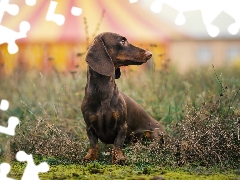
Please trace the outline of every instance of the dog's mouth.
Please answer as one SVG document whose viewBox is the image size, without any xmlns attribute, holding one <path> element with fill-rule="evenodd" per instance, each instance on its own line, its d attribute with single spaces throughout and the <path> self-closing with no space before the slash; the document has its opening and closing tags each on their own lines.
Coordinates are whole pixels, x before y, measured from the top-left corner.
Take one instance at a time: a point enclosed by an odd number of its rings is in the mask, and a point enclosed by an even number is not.
<svg viewBox="0 0 240 180">
<path fill-rule="evenodd" d="M 119 60 L 117 61 L 120 66 L 136 65 L 141 65 L 145 63 L 152 57 L 152 53 L 148 51 L 144 51 L 146 52 L 140 56 L 142 57 L 137 58 L 136 56 L 134 59 L 135 60 Z"/>
<path fill-rule="evenodd" d="M 141 60 L 136 61 L 130 60 L 128 61 L 127 59 L 126 63 L 130 63 L 126 65 L 143 65 L 141 64 L 146 63 L 150 58 L 151 60 L 152 54 L 150 51 L 145 51 L 144 55 L 143 53 L 143 58 L 141 58 Z"/>
<path fill-rule="evenodd" d="M 146 62 L 133 61 L 131 60 L 127 60 L 123 62 L 125 63 L 122 64 L 122 66 L 135 65 L 141 65 Z"/>
</svg>

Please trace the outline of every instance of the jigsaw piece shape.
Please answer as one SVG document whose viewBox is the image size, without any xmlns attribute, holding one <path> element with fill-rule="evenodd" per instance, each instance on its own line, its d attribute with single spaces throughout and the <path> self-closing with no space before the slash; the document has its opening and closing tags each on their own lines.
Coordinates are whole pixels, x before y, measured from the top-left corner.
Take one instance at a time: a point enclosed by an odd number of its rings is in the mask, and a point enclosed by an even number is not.
<svg viewBox="0 0 240 180">
<path fill-rule="evenodd" d="M 15 41 L 18 39 L 25 38 L 27 33 L 28 32 L 30 28 L 30 24 L 28 22 L 24 21 L 20 23 L 19 28 L 19 32 L 16 32 L 8 28 L 1 25 L 0 26 L 0 44 L 7 43 L 8 43 L 8 50 L 10 54 L 13 54 L 17 52 L 18 50 L 18 46 L 17 46 Z"/>
<path fill-rule="evenodd" d="M 217 26 L 213 25 L 212 23 L 217 16 L 223 11 L 224 11 L 235 19 L 236 22 L 229 26 L 228 29 L 229 33 L 234 35 L 235 33 L 236 35 L 240 28 L 240 10 L 239 12 L 240 1 L 234 0 L 224 0 L 220 1 L 212 0 L 213 1 L 205 0 L 200 1 L 198 0 L 183 0 L 179 1 L 173 0 L 155 0 L 151 5 L 151 10 L 156 13 L 160 12 L 162 8 L 162 4 L 164 3 L 170 6 L 179 11 L 179 12 L 175 20 L 175 24 L 179 25 L 183 25 L 184 24 L 186 20 L 183 14 L 186 11 L 201 10 L 203 22 L 205 24 L 207 32 L 211 37 L 215 37 L 219 34 L 220 30 Z"/>
<path fill-rule="evenodd" d="M 213 25 L 212 24 L 212 23 L 217 16 L 223 11 L 232 17 L 235 21 L 235 23 L 231 24 L 228 28 L 228 32 L 233 35 L 237 34 L 240 28 L 240 10 L 239 12 L 240 1 L 236 0 L 232 0 L 210 1 L 204 0 L 202 4 L 202 13 L 203 21 L 206 26 L 208 32 L 210 36 L 215 37 L 219 34 L 220 31 L 218 27 Z"/>
<path fill-rule="evenodd" d="M 12 15 L 14 16 L 18 14 L 19 10 L 19 7 L 15 4 L 9 4 L 9 0 L 1 0 L 0 3 L 0 23 L 1 23 L 4 13 L 7 12 Z"/>
<path fill-rule="evenodd" d="M 27 162 L 27 165 L 24 171 L 24 173 L 21 179 L 22 180 L 39 180 L 39 178 L 38 173 L 41 172 L 43 173 L 49 171 L 49 165 L 45 162 L 40 163 L 39 165 L 35 165 L 32 154 L 27 154 L 23 151 L 18 151 L 16 155 L 16 159 L 20 162 Z"/>
<path fill-rule="evenodd" d="M 18 39 L 24 38 L 26 37 L 26 33 L 28 32 L 30 28 L 30 24 L 28 22 L 24 21 L 20 23 L 19 28 L 19 32 L 16 32 L 8 28 L 1 25 L 2 19 L 5 12 L 7 12 L 12 15 L 14 16 L 18 14 L 19 12 L 19 6 L 15 4 L 9 4 L 9 1 L 11 0 L 1 0 L 0 3 L 0 44 L 7 43 L 8 43 L 8 50 L 10 54 L 13 54 L 17 52 L 18 51 L 18 47 L 15 42 Z M 37 0 L 25 0 L 25 3 L 30 6 L 31 6 L 35 5 L 36 1 Z"/>
<path fill-rule="evenodd" d="M 8 163 L 3 163 L 1 164 L 0 165 L 0 180 L 14 180 L 14 179 L 7 177 L 7 175 L 10 171 L 11 167 L 10 166 Z"/>
<path fill-rule="evenodd" d="M 9 102 L 6 100 L 2 99 L 0 105 L 0 110 L 5 111 L 9 108 Z"/>
<path fill-rule="evenodd" d="M 175 24 L 179 25 L 183 25 L 186 21 L 185 16 L 184 18 L 183 12 L 179 12 L 179 14 L 177 16 L 175 20 Z"/>
<path fill-rule="evenodd" d="M 29 6 L 34 6 L 36 4 L 36 0 L 25 0 L 25 3 Z"/>
<path fill-rule="evenodd" d="M 8 127 L 6 127 L 0 126 L 0 133 L 2 133 L 13 136 L 15 135 L 15 129 L 16 127 L 19 123 L 20 122 L 18 118 L 13 116 L 9 118 L 8 121 Z"/>
<path fill-rule="evenodd" d="M 240 26 L 240 13 L 239 9 L 240 5 L 240 1 L 236 0 L 227 0 L 229 1 L 224 1 L 223 8 L 224 6 L 224 12 L 225 12 L 229 15 L 234 18 L 235 22 L 236 23 L 231 24 L 228 28 L 228 32 L 233 35 L 235 35 L 239 32 Z"/>
<path fill-rule="evenodd" d="M 59 14 L 55 14 L 54 12 L 57 6 L 58 2 L 52 1 L 51 0 L 50 5 L 46 16 L 46 20 L 48 21 L 52 21 L 56 23 L 56 24 L 60 26 L 64 24 L 65 20 L 65 17 L 63 15 Z"/>
<path fill-rule="evenodd" d="M 163 3 L 168 5 L 179 11 L 179 12 L 175 20 L 175 24 L 179 25 L 183 25 L 186 21 L 186 20 L 183 14 L 184 11 L 195 10 L 202 8 L 200 6 L 199 8 L 199 3 L 196 2 L 196 0 L 191 0 L 193 1 L 187 0 L 176 1 L 174 0 L 155 0 L 151 5 L 151 9 L 154 13 L 158 13 L 161 12 Z"/>
<path fill-rule="evenodd" d="M 130 3 L 135 3 L 139 0 L 129 0 Z"/>
<path fill-rule="evenodd" d="M 82 11 L 82 9 L 74 6 L 71 8 L 71 14 L 75 16 L 77 16 L 81 15 Z"/>
</svg>

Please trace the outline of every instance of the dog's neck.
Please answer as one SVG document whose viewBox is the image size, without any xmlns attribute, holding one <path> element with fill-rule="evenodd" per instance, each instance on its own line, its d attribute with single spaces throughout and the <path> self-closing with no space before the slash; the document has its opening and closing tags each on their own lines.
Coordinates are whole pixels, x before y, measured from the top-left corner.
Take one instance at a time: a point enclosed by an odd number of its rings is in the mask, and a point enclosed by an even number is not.
<svg viewBox="0 0 240 180">
<path fill-rule="evenodd" d="M 89 66 L 88 69 L 87 85 L 87 89 L 94 97 L 98 97 L 98 100 L 103 101 L 109 101 L 111 100 L 114 93 L 114 91 L 118 91 L 115 81 L 115 77 L 114 73 L 112 76 L 105 76 L 100 74 L 95 71 Z"/>
</svg>

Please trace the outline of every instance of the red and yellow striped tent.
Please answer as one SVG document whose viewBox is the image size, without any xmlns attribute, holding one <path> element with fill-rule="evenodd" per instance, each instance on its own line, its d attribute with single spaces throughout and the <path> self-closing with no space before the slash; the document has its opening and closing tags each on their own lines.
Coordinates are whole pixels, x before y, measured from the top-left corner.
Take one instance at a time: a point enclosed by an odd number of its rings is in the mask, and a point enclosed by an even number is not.
<svg viewBox="0 0 240 180">
<path fill-rule="evenodd" d="M 61 26 L 52 21 L 46 21 L 46 17 L 51 0 L 36 0 L 36 4 L 33 6 L 26 5 L 25 0 L 10 0 L 10 3 L 17 4 L 20 9 L 18 15 L 14 16 L 4 13 L 1 25 L 11 28 L 15 31 L 19 31 L 19 24 L 23 21 L 28 21 L 31 27 L 27 34 L 27 37 L 16 41 L 19 47 L 19 52 L 11 56 L 7 50 L 7 44 L 0 45 L 1 50 L 0 55 L 0 61 L 1 69 L 7 74 L 11 73 L 20 63 L 22 68 L 34 68 L 46 70 L 53 67 L 60 71 L 64 71 L 74 69 L 77 64 L 80 68 L 84 68 L 85 64 L 83 60 L 84 56 L 76 56 L 77 53 L 85 53 L 88 45 L 96 34 L 107 31 L 118 33 L 125 36 L 133 44 L 146 48 L 150 48 L 156 56 L 167 51 L 168 40 L 181 38 L 184 36 L 169 25 L 159 19 L 156 14 L 152 13 L 149 7 L 143 7 L 139 2 L 131 4 L 128 0 L 54 0 L 58 3 L 54 13 L 64 15 L 65 19 L 65 23 Z M 82 12 L 80 16 L 74 16 L 70 13 L 73 6 L 81 8 Z M 160 63 L 158 60 L 155 64 L 160 67 Z M 49 57 L 53 60 L 49 62 Z"/>
</svg>

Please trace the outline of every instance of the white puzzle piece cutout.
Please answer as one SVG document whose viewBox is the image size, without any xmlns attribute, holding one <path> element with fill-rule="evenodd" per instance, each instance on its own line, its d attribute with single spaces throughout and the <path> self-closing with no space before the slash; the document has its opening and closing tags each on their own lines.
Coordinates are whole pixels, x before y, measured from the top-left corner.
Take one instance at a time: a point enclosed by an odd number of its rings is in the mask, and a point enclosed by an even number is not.
<svg viewBox="0 0 240 180">
<path fill-rule="evenodd" d="M 8 43 L 8 50 L 10 54 L 16 54 L 14 53 L 18 52 L 18 46 L 17 46 L 15 41 L 18 39 L 24 38 L 28 36 L 26 35 L 30 28 L 30 24 L 28 22 L 24 21 L 22 23 L 21 21 L 19 28 L 19 32 L 16 32 L 4 26 L 0 25 L 0 44 L 7 43 Z"/>
<path fill-rule="evenodd" d="M 18 118 L 13 116 L 9 118 L 8 121 L 8 127 L 6 127 L 0 126 L 0 133 L 1 133 L 13 136 L 15 135 L 15 129 L 16 127 L 19 123 L 20 122 Z"/>
<path fill-rule="evenodd" d="M 14 117 L 10 118 L 12 119 L 9 118 L 8 123 L 8 128 L 7 128 L 0 126 L 0 132 L 6 134 L 10 135 L 14 135 L 15 133 L 15 127 L 16 127 L 15 125 L 19 123 L 19 120 Z M 0 164 L 0 180 L 14 180 L 14 179 L 7 177 L 7 175 L 10 171 L 11 167 L 8 163 L 4 163 Z M 9 108 L 9 102 L 7 100 L 3 99 L 4 100 L 1 100 L 0 106 L 0 110 L 5 111 Z"/>
<path fill-rule="evenodd" d="M 55 12 L 54 12 L 57 6 L 58 2 L 52 1 L 50 1 L 50 5 L 46 16 L 46 20 L 48 21 L 52 21 L 54 22 L 59 26 L 63 25 L 65 21 L 65 17 L 63 15 L 59 14 L 55 14 Z"/>
<path fill-rule="evenodd" d="M 2 98 L 0 105 L 0 110 L 5 111 L 9 108 L 9 102 L 7 100 L 3 99 Z"/>
<path fill-rule="evenodd" d="M 135 3 L 139 0 L 129 0 L 130 3 Z"/>
<path fill-rule="evenodd" d="M 15 129 L 16 127 L 19 123 L 20 122 L 18 118 L 13 116 L 9 118 L 8 121 L 8 127 L 4 127 L 0 125 L 0 133 L 2 133 L 13 136 L 15 135 Z M 0 110 L 6 111 L 7 110 L 9 106 L 9 102 L 8 101 L 3 99 L 2 101 L 1 99 Z"/>
<path fill-rule="evenodd" d="M 24 171 L 24 173 L 21 179 L 22 180 L 39 180 L 39 178 L 38 173 L 42 172 L 43 173 L 49 171 L 50 167 L 49 166 L 46 162 L 43 162 L 38 165 L 35 165 L 32 154 L 27 154 L 23 151 L 18 151 L 16 155 L 16 159 L 20 162 L 27 162 L 27 165 Z"/>
<path fill-rule="evenodd" d="M 183 25 L 186 21 L 185 17 L 184 17 L 183 13 L 187 11 L 201 10 L 203 22 L 205 25 L 208 33 L 211 37 L 215 37 L 219 35 L 220 29 L 216 26 L 212 24 L 212 23 L 217 16 L 223 11 L 225 12 L 233 18 L 235 19 L 235 23 L 231 24 L 228 28 L 228 32 L 233 35 L 237 34 L 239 32 L 240 26 L 240 13 L 239 9 L 240 5 L 240 1 L 238 0 L 200 0 L 202 1 L 196 0 L 155 0 L 151 5 L 151 9 L 154 13 L 158 13 L 160 12 L 162 8 L 162 4 L 164 3 L 170 6 L 179 11 L 179 12 L 175 20 L 175 24 L 179 25 Z"/>
<path fill-rule="evenodd" d="M 8 163 L 4 163 L 0 164 L 0 180 L 14 180 L 14 179 L 7 177 L 7 175 L 10 171 L 11 167 Z"/>
<path fill-rule="evenodd" d="M 36 4 L 36 0 L 25 0 L 25 3 L 29 6 L 34 6 Z"/>
<path fill-rule="evenodd" d="M 80 16 L 82 12 L 82 9 L 74 6 L 71 8 L 71 14 L 75 16 Z"/>
<path fill-rule="evenodd" d="M 0 24 L 2 21 L 2 19 L 5 12 L 7 12 L 12 15 L 14 16 L 18 14 L 19 12 L 19 7 L 15 4 L 9 4 L 9 0 L 1 0 L 0 3 Z"/>
<path fill-rule="evenodd" d="M 19 12 L 19 7 L 15 4 L 9 4 L 9 0 L 1 0 L 0 3 L 0 44 L 7 43 L 8 43 L 8 50 L 10 54 L 13 54 L 17 52 L 18 50 L 18 46 L 17 46 L 15 41 L 19 39 L 24 38 L 26 37 L 26 33 L 28 32 L 30 28 L 30 24 L 28 22 L 24 21 L 21 22 L 19 26 L 19 32 L 17 32 L 13 31 L 13 30 L 1 25 L 2 19 L 5 12 L 7 12 L 12 15 L 14 16 L 18 14 Z M 26 0 L 26 4 L 33 5 L 34 5 L 36 0 L 31 0 L 31 2 L 30 4 L 30 0 Z"/>
</svg>

